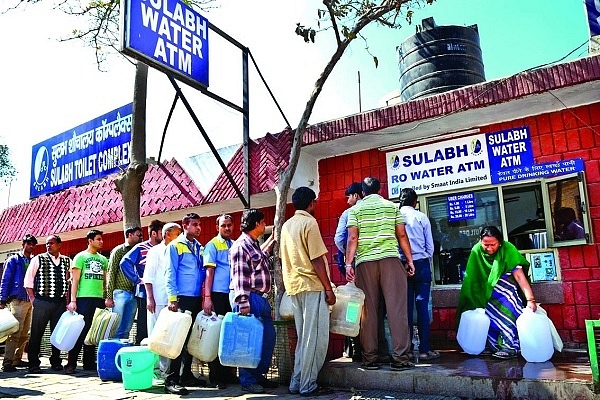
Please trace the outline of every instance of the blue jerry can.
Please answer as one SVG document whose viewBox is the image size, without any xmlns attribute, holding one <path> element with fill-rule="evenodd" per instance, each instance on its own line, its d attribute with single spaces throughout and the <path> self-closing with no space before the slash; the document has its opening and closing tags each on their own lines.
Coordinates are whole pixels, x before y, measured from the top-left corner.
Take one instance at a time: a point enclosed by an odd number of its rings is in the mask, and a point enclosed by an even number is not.
<svg viewBox="0 0 600 400">
<path fill-rule="evenodd" d="M 222 365 L 227 366 L 247 368 L 256 368 L 260 362 L 262 349 L 263 335 L 263 324 L 259 319 L 252 315 L 247 316 L 241 315 L 237 312 L 228 312 L 224 318 L 221 327 L 221 332 L 219 342 L 218 355 Z"/>
</svg>

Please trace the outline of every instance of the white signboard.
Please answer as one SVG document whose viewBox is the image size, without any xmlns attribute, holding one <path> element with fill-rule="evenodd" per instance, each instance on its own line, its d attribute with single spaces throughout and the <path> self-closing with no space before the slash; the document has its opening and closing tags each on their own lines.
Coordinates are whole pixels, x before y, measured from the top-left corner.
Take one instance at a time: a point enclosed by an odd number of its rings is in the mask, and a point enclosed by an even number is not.
<svg viewBox="0 0 600 400">
<path fill-rule="evenodd" d="M 433 143 L 423 146 L 399 150 L 387 153 L 386 158 L 388 181 L 388 198 L 392 199 L 397 198 L 401 189 L 407 187 L 412 187 L 419 195 L 433 193 L 440 191 L 462 189 L 491 183 L 491 175 L 485 134 Z"/>
</svg>

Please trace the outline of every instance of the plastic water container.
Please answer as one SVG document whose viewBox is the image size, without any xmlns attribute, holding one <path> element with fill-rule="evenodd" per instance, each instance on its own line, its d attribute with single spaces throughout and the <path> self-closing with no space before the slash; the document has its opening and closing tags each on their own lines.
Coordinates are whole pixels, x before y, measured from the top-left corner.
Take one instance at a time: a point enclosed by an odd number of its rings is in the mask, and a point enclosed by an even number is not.
<svg viewBox="0 0 600 400">
<path fill-rule="evenodd" d="M 73 348 L 83 329 L 85 324 L 83 315 L 68 310 L 63 313 L 50 337 L 51 344 L 62 351 L 69 351 Z"/>
<path fill-rule="evenodd" d="M 522 356 L 529 362 L 546 362 L 551 358 L 554 352 L 554 348 L 550 328 L 548 317 L 542 314 L 534 313 L 531 308 L 525 307 L 522 314 L 517 318 L 516 322 Z"/>
<path fill-rule="evenodd" d="M 490 324 L 490 319 L 485 313 L 485 309 L 481 308 L 478 308 L 473 310 L 469 310 L 462 313 L 457 334 L 457 340 L 462 349 L 468 354 L 474 355 L 478 355 L 486 348 L 487 336 Z"/>
<path fill-rule="evenodd" d="M 221 364 L 225 366 L 248 368 L 256 368 L 260 362 L 262 349 L 263 335 L 263 326 L 259 319 L 251 315 L 247 316 L 241 315 L 236 312 L 228 312 L 225 316 L 222 323 L 219 343 L 218 354 Z"/>
<path fill-rule="evenodd" d="M 288 321 L 293 321 L 294 319 L 293 309 L 292 304 L 291 297 L 286 293 L 288 292 L 284 292 L 282 297 L 281 300 L 279 308 L 279 313 L 282 319 Z"/>
<path fill-rule="evenodd" d="M 124 389 L 129 390 L 139 390 L 151 388 L 154 374 L 154 366 L 159 357 L 147 347 L 143 346 L 132 346 L 130 347 L 124 347 L 119 350 L 115 356 L 115 364 L 117 369 L 121 371 Z"/>
<path fill-rule="evenodd" d="M 210 362 L 214 360 L 218 354 L 219 340 L 223 316 L 217 316 L 213 311 L 210 316 L 203 313 L 205 312 L 199 312 L 195 320 L 187 347 L 189 353 L 201 361 Z"/>
<path fill-rule="evenodd" d="M 339 286 L 335 289 L 336 302 L 333 306 L 330 315 L 330 332 L 351 337 L 355 337 L 359 334 L 360 326 L 360 321 L 365 297 L 364 293 L 361 289 L 356 287 L 354 283 L 350 282 L 345 285 Z"/>
<path fill-rule="evenodd" d="M 9 309 L 5 307 L 4 309 L 0 309 L 0 343 L 5 341 L 8 336 L 14 333 L 18 330 L 19 325 L 18 320 L 14 317 Z"/>
<path fill-rule="evenodd" d="M 122 381 L 122 376 L 121 371 L 116 367 L 115 358 L 118 351 L 122 348 L 132 346 L 133 343 L 119 339 L 104 339 L 99 342 L 97 353 L 97 370 L 99 378 L 103 381 L 111 380 L 116 381 Z"/>
<path fill-rule="evenodd" d="M 187 310 L 185 313 L 179 312 L 173 312 L 165 307 L 160 312 L 155 325 L 148 339 L 148 348 L 158 355 L 172 359 L 175 359 L 181 352 L 190 327 L 192 323 L 191 313 Z"/>
</svg>

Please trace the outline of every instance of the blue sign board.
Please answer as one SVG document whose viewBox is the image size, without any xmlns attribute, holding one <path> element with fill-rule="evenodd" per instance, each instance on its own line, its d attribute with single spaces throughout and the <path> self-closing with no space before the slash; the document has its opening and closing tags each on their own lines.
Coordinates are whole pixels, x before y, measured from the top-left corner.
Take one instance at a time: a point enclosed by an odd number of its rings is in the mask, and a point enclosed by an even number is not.
<svg viewBox="0 0 600 400">
<path fill-rule="evenodd" d="M 475 195 L 472 191 L 468 193 L 460 193 L 447 196 L 447 209 L 448 221 L 450 222 L 463 220 L 476 219 L 476 204 Z"/>
<path fill-rule="evenodd" d="M 99 179 L 127 168 L 130 161 L 130 148 L 132 124 L 132 103 L 131 103 L 44 141 L 33 146 L 30 188 L 30 198 L 50 193 Z"/>
<path fill-rule="evenodd" d="M 564 160 L 548 163 L 525 165 L 523 166 L 501 171 L 492 171 L 492 183 L 496 184 L 525 180 L 548 178 L 573 173 L 584 172 L 584 161 L 580 158 L 575 159 Z"/>
<path fill-rule="evenodd" d="M 174 73 L 183 81 L 193 86 L 208 87 L 209 81 L 209 65 L 208 38 L 209 24 L 208 20 L 195 11 L 183 1 L 177 0 L 122 0 L 121 8 L 122 12 L 121 31 L 121 50 L 125 53 L 167 73 Z"/>
<path fill-rule="evenodd" d="M 520 167 L 533 165 L 534 161 L 529 127 L 520 127 L 486 134 L 486 143 L 488 151 L 489 162 L 493 185 L 498 182 L 494 181 L 494 176 L 497 176 L 504 171 L 508 171 Z"/>
</svg>

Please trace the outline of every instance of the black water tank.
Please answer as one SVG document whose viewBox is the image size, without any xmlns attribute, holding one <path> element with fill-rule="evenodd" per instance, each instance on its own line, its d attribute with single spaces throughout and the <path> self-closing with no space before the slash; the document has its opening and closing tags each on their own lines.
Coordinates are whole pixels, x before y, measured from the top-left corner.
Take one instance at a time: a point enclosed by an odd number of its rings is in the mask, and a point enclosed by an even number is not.
<svg viewBox="0 0 600 400">
<path fill-rule="evenodd" d="M 477 25 L 468 27 L 456 26 L 436 26 L 433 18 L 428 18 L 422 21 L 423 30 L 408 38 L 397 48 L 399 67 L 401 100 L 406 101 L 428 96 L 485 81 L 484 68 Z"/>
</svg>

